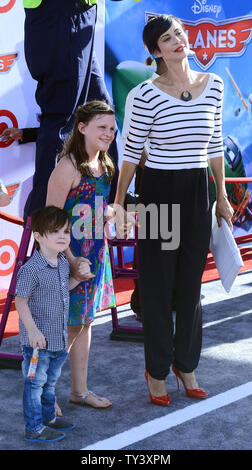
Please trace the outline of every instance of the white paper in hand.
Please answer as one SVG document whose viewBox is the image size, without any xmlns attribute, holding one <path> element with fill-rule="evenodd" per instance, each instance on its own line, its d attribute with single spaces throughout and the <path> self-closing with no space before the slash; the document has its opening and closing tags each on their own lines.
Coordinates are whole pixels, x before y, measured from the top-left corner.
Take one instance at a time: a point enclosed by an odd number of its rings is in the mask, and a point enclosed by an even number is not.
<svg viewBox="0 0 252 470">
<path fill-rule="evenodd" d="M 210 242 L 210 249 L 213 255 L 214 260 L 223 286 L 227 293 L 229 292 L 238 273 L 243 265 L 244 266 L 240 253 L 231 231 L 230 230 L 226 221 L 222 217 L 222 222 L 221 227 L 218 227 L 215 211 L 216 203 L 214 203 L 212 211 L 212 232 Z"/>
</svg>

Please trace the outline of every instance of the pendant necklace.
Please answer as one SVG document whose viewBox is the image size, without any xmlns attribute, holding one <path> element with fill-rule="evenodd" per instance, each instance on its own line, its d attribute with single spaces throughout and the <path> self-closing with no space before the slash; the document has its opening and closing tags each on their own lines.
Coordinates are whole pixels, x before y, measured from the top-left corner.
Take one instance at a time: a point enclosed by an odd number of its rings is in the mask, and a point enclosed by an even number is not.
<svg viewBox="0 0 252 470">
<path fill-rule="evenodd" d="M 180 98 L 181 100 L 186 102 L 192 100 L 192 95 L 190 91 L 188 90 L 187 89 L 181 92 L 181 88 L 179 89 L 175 84 L 171 85 L 180 93 Z"/>
<path fill-rule="evenodd" d="M 192 98 L 192 93 L 191 95 L 190 91 L 186 90 L 187 91 L 183 91 L 180 96 L 180 99 L 184 101 L 190 101 Z"/>
<path fill-rule="evenodd" d="M 189 90 L 185 90 L 181 92 L 180 97 L 181 100 L 186 101 L 186 102 L 191 100 L 192 99 L 192 95 L 190 91 Z M 176 86 L 175 86 L 180 93 L 181 87 L 180 89 Z"/>
</svg>

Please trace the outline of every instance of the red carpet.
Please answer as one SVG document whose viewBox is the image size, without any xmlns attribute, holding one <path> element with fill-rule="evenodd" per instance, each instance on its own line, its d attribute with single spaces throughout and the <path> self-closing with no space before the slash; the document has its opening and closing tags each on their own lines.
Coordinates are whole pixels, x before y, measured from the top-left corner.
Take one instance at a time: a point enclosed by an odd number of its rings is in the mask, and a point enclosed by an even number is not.
<svg viewBox="0 0 252 470">
<path fill-rule="evenodd" d="M 134 288 L 134 284 L 133 280 L 129 279 L 114 279 L 114 285 L 116 296 L 116 302 L 118 306 L 123 305 L 129 303 L 132 292 Z M 12 303 L 7 322 L 5 330 L 4 337 L 12 336 L 17 335 L 19 331 L 18 324 L 18 314 L 15 308 L 14 300 Z M 2 315 L 4 308 L 5 302 L 6 300 L 7 290 L 3 290 L 5 291 L 0 291 L 0 320 L 1 322 Z"/>
<path fill-rule="evenodd" d="M 4 337 L 13 336 L 13 335 L 17 335 L 19 331 L 18 324 L 18 314 L 15 308 L 15 305 L 13 301 L 11 307 L 8 317 L 7 323 L 5 329 Z M 6 298 L 7 291 L 1 291 L 0 294 L 0 322 L 1 320 L 3 311 Z"/>
<path fill-rule="evenodd" d="M 134 281 L 131 279 L 115 279 L 114 284 L 116 299 L 117 306 L 128 304 L 130 301 L 131 295 L 134 288 Z M 5 330 L 4 337 L 12 336 L 17 335 L 19 331 L 18 326 L 18 315 L 13 301 L 12 304 Z M 203 283 L 218 279 L 219 277 L 212 255 L 209 253 L 206 267 L 203 276 L 202 281 Z M 252 262 L 251 249 L 245 247 L 240 249 L 244 264 L 244 268 L 241 268 L 240 273 L 245 271 L 252 270 Z M 4 307 L 7 291 L 0 291 L 0 322 Z"/>
</svg>

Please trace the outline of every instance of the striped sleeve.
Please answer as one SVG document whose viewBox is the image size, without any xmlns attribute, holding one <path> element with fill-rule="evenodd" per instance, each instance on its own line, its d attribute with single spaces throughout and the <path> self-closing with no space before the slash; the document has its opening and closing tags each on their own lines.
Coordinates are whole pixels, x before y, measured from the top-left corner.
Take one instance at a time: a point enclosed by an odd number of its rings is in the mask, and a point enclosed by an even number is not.
<svg viewBox="0 0 252 470">
<path fill-rule="evenodd" d="M 222 113 L 224 93 L 224 85 L 222 79 L 216 75 L 214 80 L 212 89 L 215 93 L 216 106 L 216 110 L 214 118 L 214 131 L 209 142 L 207 151 L 207 155 L 208 159 L 219 157 L 224 157 L 223 141 L 222 132 Z"/>
<path fill-rule="evenodd" d="M 131 90 L 128 94 L 126 99 L 125 106 L 124 118 L 122 132 L 122 139 L 124 144 L 126 143 L 127 137 L 129 133 L 130 121 L 130 117 L 131 119 L 133 105 L 134 99 L 140 87 L 140 85 L 138 85 L 132 89 Z"/>
<path fill-rule="evenodd" d="M 155 112 L 155 106 L 153 106 L 153 101 L 156 97 L 151 96 L 150 90 L 146 87 L 147 83 L 145 81 L 139 89 L 134 98 L 132 109 L 131 119 L 130 120 L 129 129 L 125 145 L 124 154 L 124 160 L 137 164 L 139 163 L 144 147 L 146 141 L 150 132 L 153 123 Z"/>
</svg>

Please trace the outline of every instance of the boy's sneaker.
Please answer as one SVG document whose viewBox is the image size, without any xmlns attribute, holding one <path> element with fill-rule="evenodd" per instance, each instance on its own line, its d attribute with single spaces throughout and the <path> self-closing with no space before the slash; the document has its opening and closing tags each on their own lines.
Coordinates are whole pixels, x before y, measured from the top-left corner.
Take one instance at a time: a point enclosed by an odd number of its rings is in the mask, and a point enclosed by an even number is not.
<svg viewBox="0 0 252 470">
<path fill-rule="evenodd" d="M 66 420 L 60 417 L 58 417 L 54 420 L 55 421 L 43 423 L 47 426 L 53 429 L 63 431 L 71 430 L 75 428 L 76 426 L 77 425 L 73 424 Z"/>
<path fill-rule="evenodd" d="M 57 431 L 48 427 L 45 427 L 42 432 L 26 432 L 25 435 L 24 439 L 25 441 L 34 442 L 53 442 L 61 440 L 65 437 L 65 434 Z"/>
</svg>

